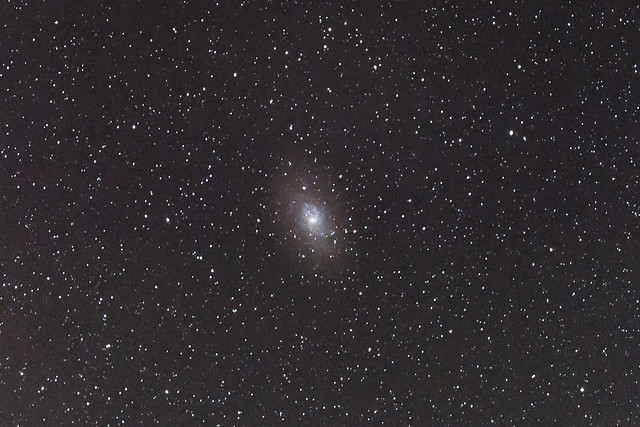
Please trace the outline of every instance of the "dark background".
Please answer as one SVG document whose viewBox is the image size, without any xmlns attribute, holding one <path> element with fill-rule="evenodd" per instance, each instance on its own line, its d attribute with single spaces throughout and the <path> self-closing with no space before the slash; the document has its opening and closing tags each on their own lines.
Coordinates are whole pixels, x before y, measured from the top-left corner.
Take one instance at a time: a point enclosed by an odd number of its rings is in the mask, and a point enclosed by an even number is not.
<svg viewBox="0 0 640 427">
<path fill-rule="evenodd" d="M 627 2 L 406 2 L 42 2 L 10 1 L 0 5 L 0 415 L 2 425 L 113 424 L 210 424 L 441 425 L 488 424 L 637 425 L 640 420 L 640 177 L 639 7 Z M 292 201 L 306 194 L 323 207 L 338 231 L 336 246 L 309 253 L 313 243 L 291 236 L 300 231 Z"/>
</svg>

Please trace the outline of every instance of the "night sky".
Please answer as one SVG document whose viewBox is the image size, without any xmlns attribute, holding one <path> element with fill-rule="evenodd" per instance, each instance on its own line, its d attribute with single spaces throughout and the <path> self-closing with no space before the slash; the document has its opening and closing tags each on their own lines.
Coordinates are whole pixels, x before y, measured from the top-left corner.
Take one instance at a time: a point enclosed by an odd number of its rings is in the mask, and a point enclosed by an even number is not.
<svg viewBox="0 0 640 427">
<path fill-rule="evenodd" d="M 640 415 L 640 7 L 627 2 L 341 2 L 51 2 L 5 1 L 0 8 L 0 425 L 216 425 L 489 425 L 639 425 Z"/>
</svg>

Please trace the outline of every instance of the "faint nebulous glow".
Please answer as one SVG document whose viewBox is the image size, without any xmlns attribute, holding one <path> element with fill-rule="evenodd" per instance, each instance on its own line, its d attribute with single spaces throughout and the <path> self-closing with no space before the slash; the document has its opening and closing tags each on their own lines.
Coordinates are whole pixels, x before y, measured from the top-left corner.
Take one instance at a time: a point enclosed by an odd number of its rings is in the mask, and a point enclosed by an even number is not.
<svg viewBox="0 0 640 427">
<path fill-rule="evenodd" d="M 303 219 L 307 228 L 309 229 L 309 232 L 317 232 L 321 231 L 322 223 L 322 214 L 318 207 L 313 204 L 309 203 L 305 203 L 302 213 Z"/>
</svg>

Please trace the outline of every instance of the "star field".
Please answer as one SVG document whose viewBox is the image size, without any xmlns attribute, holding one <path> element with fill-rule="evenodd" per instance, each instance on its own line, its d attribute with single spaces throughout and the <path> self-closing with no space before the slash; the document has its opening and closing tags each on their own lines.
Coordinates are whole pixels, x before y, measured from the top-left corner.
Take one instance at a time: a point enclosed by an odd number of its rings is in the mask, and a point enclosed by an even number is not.
<svg viewBox="0 0 640 427">
<path fill-rule="evenodd" d="M 640 7 L 629 2 L 355 2 L 55 2 L 6 1 L 0 11 L 0 425 L 491 425 L 639 425 L 640 415 Z"/>
</svg>

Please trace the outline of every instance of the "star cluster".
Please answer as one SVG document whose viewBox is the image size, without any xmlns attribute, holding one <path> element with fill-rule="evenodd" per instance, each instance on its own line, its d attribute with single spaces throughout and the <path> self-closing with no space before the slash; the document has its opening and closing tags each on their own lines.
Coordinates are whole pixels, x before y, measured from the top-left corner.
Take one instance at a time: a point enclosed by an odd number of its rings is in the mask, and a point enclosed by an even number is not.
<svg viewBox="0 0 640 427">
<path fill-rule="evenodd" d="M 629 2 L 301 2 L 44 2 L 5 1 L 0 13 L 0 425 L 383 425 L 639 425 L 640 419 L 640 62 L 638 34 L 640 7 Z"/>
</svg>

